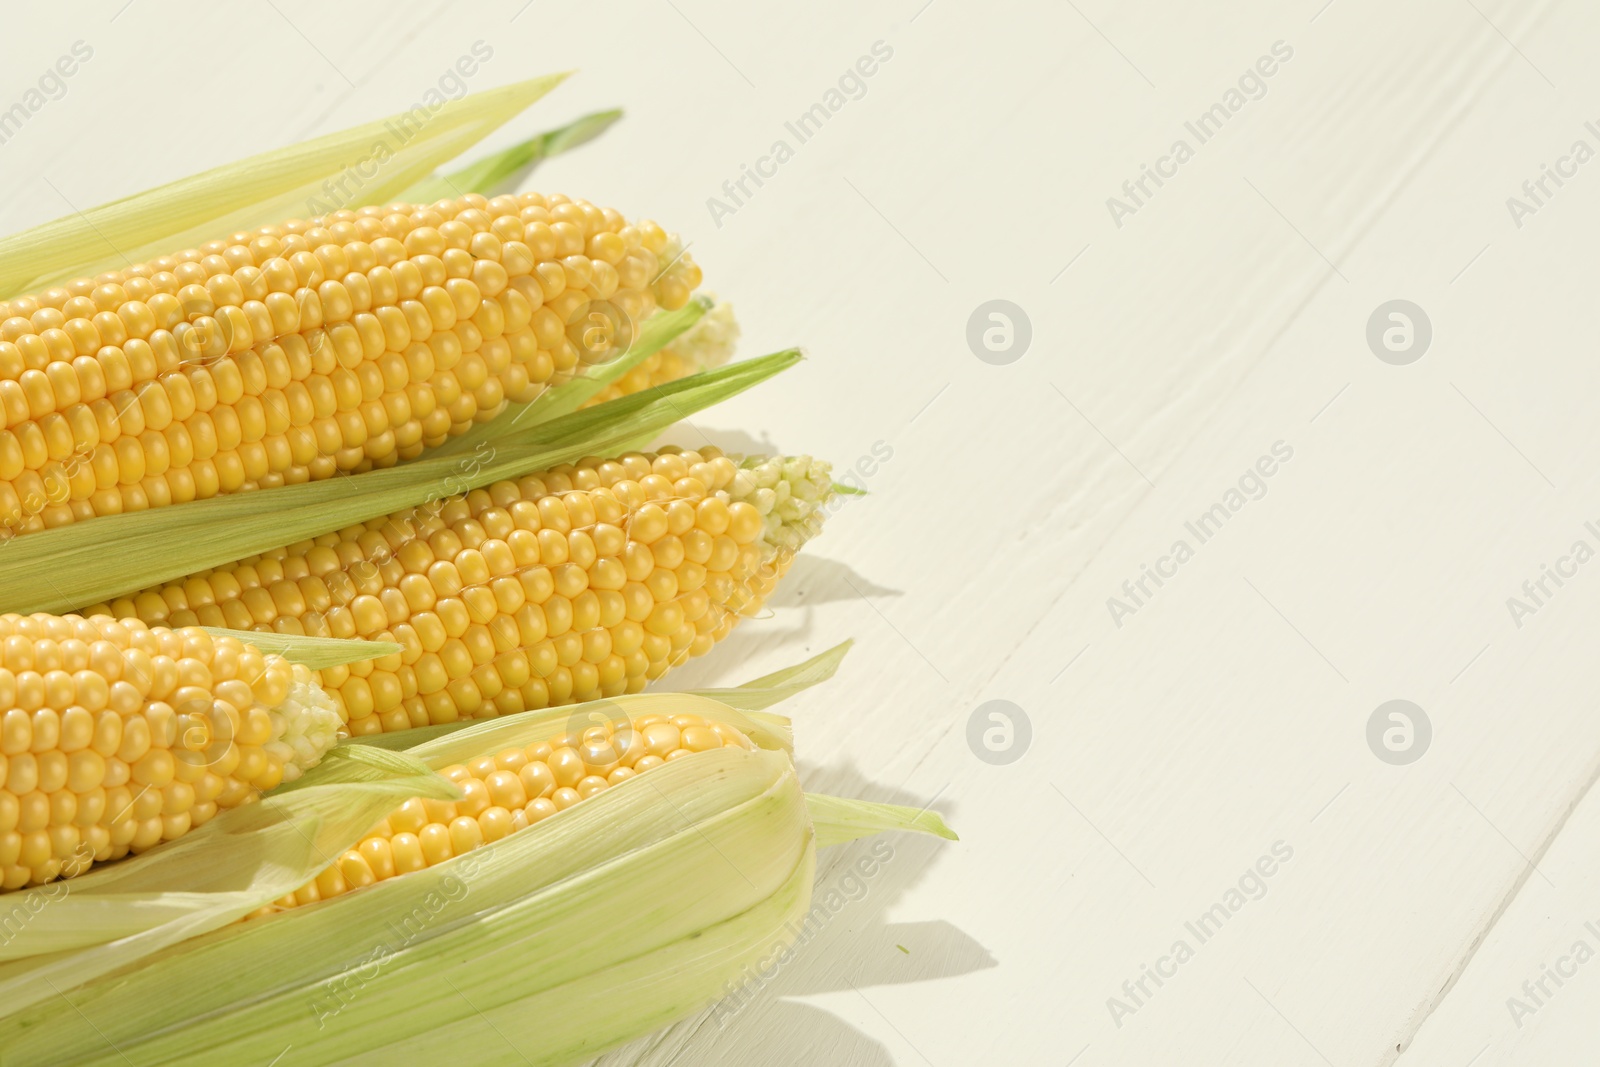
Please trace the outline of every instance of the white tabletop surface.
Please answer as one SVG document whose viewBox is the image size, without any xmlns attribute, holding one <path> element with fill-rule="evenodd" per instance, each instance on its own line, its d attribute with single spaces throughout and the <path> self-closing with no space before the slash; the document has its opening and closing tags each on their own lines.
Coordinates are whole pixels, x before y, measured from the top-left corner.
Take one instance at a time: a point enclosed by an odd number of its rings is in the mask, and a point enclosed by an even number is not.
<svg viewBox="0 0 1600 1067">
<path fill-rule="evenodd" d="M 572 67 L 580 73 L 486 144 L 498 145 L 607 105 L 628 113 L 602 140 L 547 165 L 531 183 L 652 217 L 687 236 L 712 288 L 737 306 L 747 355 L 803 344 L 809 363 L 677 431 L 678 441 L 813 452 L 845 468 L 888 452 L 758 619 L 670 683 L 736 682 L 853 637 L 858 643 L 837 680 L 792 703 L 808 788 L 937 807 L 962 836 L 958 844 L 906 838 L 796 959 L 730 1020 L 703 1016 L 603 1058 L 605 1064 L 1497 1065 L 1591 1063 L 1600 985 L 1600 798 L 1587 796 L 1600 767 L 1600 562 L 1577 562 L 1600 548 L 1594 235 L 1600 232 L 1600 9 L 1567 0 L 1236 0 L 1223 4 L 923 0 L 771 6 L 688 0 L 593 5 L 248 3 L 197 14 L 151 0 L 9 11 L 0 111 L 18 102 L 80 40 L 93 54 L 0 148 L 0 230 L 7 232 L 243 155 L 409 107 L 479 40 L 493 48 L 472 89 Z M 1410 750 L 1368 745 L 1368 720 L 1391 699 L 1414 704 Z M 969 744 L 969 719 L 995 700 L 1015 705 L 1010 753 Z M 969 320 L 991 299 L 1013 303 L 1010 349 L 968 345 Z M 861 844 L 824 853 L 818 891 L 839 887 Z M 722 188 L 747 166 L 772 175 L 734 200 Z M 804 141 L 786 126 L 820 102 L 829 115 Z"/>
</svg>

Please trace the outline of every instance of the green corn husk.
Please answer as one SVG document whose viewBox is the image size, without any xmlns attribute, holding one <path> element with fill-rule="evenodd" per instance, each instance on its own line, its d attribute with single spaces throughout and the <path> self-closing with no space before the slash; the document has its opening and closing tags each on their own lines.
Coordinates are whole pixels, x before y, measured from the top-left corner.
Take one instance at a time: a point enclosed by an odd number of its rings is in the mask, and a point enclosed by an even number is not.
<svg viewBox="0 0 1600 1067">
<path fill-rule="evenodd" d="M 802 358 L 796 349 L 725 366 L 532 426 L 506 431 L 480 445 L 473 456 L 433 456 L 365 473 L 206 499 L 76 523 L 12 539 L 0 554 L 0 611 L 60 612 L 114 598 L 156 584 L 483 485 L 590 456 L 621 452 L 642 437 L 648 440 L 678 420 L 740 392 L 794 365 Z M 516 414 L 507 410 L 495 422 Z"/>
<path fill-rule="evenodd" d="M 566 79 L 565 73 L 545 76 L 447 101 L 419 126 L 407 112 L 241 160 L 46 223 L 0 241 L 0 300 L 78 275 L 92 275 L 233 232 L 317 212 L 312 208 L 331 194 L 323 187 L 361 160 L 372 158 L 379 144 L 387 155 L 371 178 L 339 195 L 337 206 L 351 208 L 390 201 L 432 173 L 437 166 L 461 154 Z M 550 133 L 557 150 L 575 143 L 560 130 Z M 402 140 L 399 124 L 409 120 L 415 132 Z"/>
<path fill-rule="evenodd" d="M 314 670 L 373 659 L 403 652 L 403 646 L 393 642 L 307 636 L 255 631 L 241 631 L 218 627 L 199 627 L 213 636 L 228 636 L 253 646 L 264 653 L 275 654 Z"/>
<path fill-rule="evenodd" d="M 216 843 L 260 828 L 260 868 L 283 864 L 290 873 L 306 862 L 315 862 L 363 820 L 381 817 L 406 790 L 420 788 L 429 796 L 448 796 L 454 789 L 409 756 L 367 751 L 348 752 L 336 748 L 325 757 L 317 780 L 298 779 L 296 784 L 313 788 L 303 813 L 272 817 L 272 801 L 228 811 L 180 839 L 135 861 L 98 868 L 73 882 L 58 882 L 16 894 L 0 894 L 0 1003 L 20 1003 L 29 996 L 19 988 L 17 967 L 6 962 L 100 944 L 118 937 L 155 935 L 153 940 L 128 946 L 137 953 L 152 951 L 149 944 L 166 944 L 220 915 L 226 921 L 255 907 L 255 896 L 238 896 L 242 883 L 214 867 L 207 856 Z M 390 643 L 202 628 L 214 636 L 227 636 L 313 669 L 357 662 L 400 650 Z M 340 797 L 324 787 L 331 781 L 362 781 L 373 788 Z M 173 895 L 157 887 L 185 885 L 191 892 Z M 280 872 L 265 875 L 271 885 L 294 877 Z M 25 934 L 17 933 L 18 906 L 24 909 Z M 124 954 L 120 950 L 104 954 L 109 962 Z M 75 895 L 71 907 L 53 906 Z M 169 919 L 177 922 L 163 933 L 159 930 Z"/>
<path fill-rule="evenodd" d="M 473 452 L 518 428 L 529 428 L 578 411 L 583 404 L 632 370 L 646 359 L 689 331 L 713 306 L 706 297 L 696 297 L 678 311 L 658 313 L 648 318 L 627 351 L 606 363 L 587 369 L 586 373 L 547 389 L 532 401 L 524 403 L 508 403 L 505 410 L 489 422 L 474 427 L 428 452 L 430 459 Z"/>
<path fill-rule="evenodd" d="M 695 694 L 716 699 L 749 714 L 755 714 L 833 677 L 844 657 L 853 646 L 853 640 L 847 640 L 806 661 L 748 682 L 734 690 L 694 690 Z"/>
<path fill-rule="evenodd" d="M 807 795 L 808 809 L 816 829 L 818 847 L 840 844 L 889 831 L 913 831 L 929 833 L 950 840 L 957 839 L 938 814 L 928 809 L 915 809 L 904 806 L 814 794 Z"/>
<path fill-rule="evenodd" d="M 158 925 L 107 943 L 34 958 L 16 952 L 0 973 L 0 1062 L 255 1064 L 288 1047 L 302 1063 L 453 1062 L 467 1046 L 476 1062 L 557 1065 L 595 1054 L 707 1006 L 743 968 L 790 940 L 808 908 L 818 841 L 850 839 L 865 825 L 951 834 L 935 816 L 905 818 L 905 809 L 804 796 L 782 736 L 734 708 L 829 674 L 842 648 L 735 690 L 628 697 L 486 721 L 398 753 L 356 743 L 257 807 L 304 816 L 321 798 L 412 783 L 407 768 L 447 765 L 469 755 L 556 736 L 590 717 L 690 708 L 748 729 L 759 747 L 695 753 L 615 786 L 529 829 L 446 862 L 336 899 L 246 923 L 225 925 L 201 898 L 222 893 L 238 915 L 246 900 L 273 900 L 292 879 L 272 876 L 256 860 L 258 827 L 211 842 L 208 890 L 172 895 Z M 121 972 L 77 977 L 81 965 L 187 920 L 183 941 L 136 953 L 120 949 Z M 94 907 L 108 872 L 87 874 L 38 913 Z M 193 835 L 116 867 L 144 873 L 227 816 L 220 816 Z M 17 939 L 33 949 L 50 943 L 26 924 Z M 324 852 L 333 856 L 361 836 L 355 829 Z M 303 883 L 321 864 L 307 862 L 292 871 Z M 349 826 L 342 814 L 318 811 L 324 820 Z M 250 889 L 232 888 L 248 870 Z"/>
<path fill-rule="evenodd" d="M 407 189 L 396 198 L 401 202 L 422 203 L 474 193 L 490 197 L 497 195 L 516 181 L 525 177 L 542 161 L 582 145 L 596 138 L 622 117 L 622 110 L 612 109 L 583 116 L 568 125 L 535 136 L 492 154 L 451 173 L 428 178 Z"/>
<path fill-rule="evenodd" d="M 63 990 L 126 965 L 191 936 L 232 922 L 271 900 L 274 888 L 289 893 L 305 882 L 304 871 L 315 871 L 410 795 L 448 799 L 458 795 L 451 784 L 402 754 L 386 753 L 389 763 L 360 782 L 341 781 L 298 788 L 280 800 L 272 797 L 222 813 L 179 839 L 133 858 L 90 871 L 70 880 L 0 896 L 0 919 L 12 920 L 0 945 L 0 1002 L 8 1013 L 53 996 L 51 985 Z M 338 769 L 347 760 L 330 756 L 315 770 Z M 7 1040 L 0 1062 L 12 1051 Z"/>
</svg>

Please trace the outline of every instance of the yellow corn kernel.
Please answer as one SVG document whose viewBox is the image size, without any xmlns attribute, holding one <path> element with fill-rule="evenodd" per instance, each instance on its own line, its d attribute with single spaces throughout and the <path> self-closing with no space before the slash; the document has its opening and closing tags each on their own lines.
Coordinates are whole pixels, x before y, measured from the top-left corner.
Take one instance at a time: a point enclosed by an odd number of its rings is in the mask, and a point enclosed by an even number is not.
<svg viewBox="0 0 1600 1067">
<path fill-rule="evenodd" d="M 588 366 L 626 352 L 640 323 L 657 309 L 679 309 L 700 281 L 700 268 L 652 222 L 629 227 L 619 214 L 566 199 L 552 211 L 544 198 L 529 194 L 486 201 L 474 196 L 427 205 L 391 205 L 380 217 L 365 209 L 273 225 L 0 304 L 0 529 L 23 534 L 86 518 L 391 465 L 495 415 L 510 401 L 528 401 Z M 654 364 L 688 367 L 690 358 Z"/>
<path fill-rule="evenodd" d="M 804 542 L 819 531 L 833 490 L 827 466 L 808 457 L 731 459 L 713 447 L 691 452 L 672 448 L 559 467 L 375 520 L 88 609 L 89 614 L 134 615 L 153 625 L 236 627 L 394 641 L 402 652 L 319 676 L 356 736 L 635 693 L 676 664 L 707 651 L 743 617 L 756 613 Z M 316 575 L 315 595 L 276 590 L 277 575 Z M 583 776 L 558 759 L 556 789 L 575 790 Z M 548 792 L 558 808 L 573 798 Z"/>
<path fill-rule="evenodd" d="M 276 655 L 264 656 L 229 636 L 213 637 L 200 630 L 151 627 L 136 618 L 0 614 L 0 757 L 0 889 L 11 890 L 70 876 L 176 837 L 314 765 L 333 744 L 342 726 L 332 701 L 315 688 L 311 672 Z"/>
<path fill-rule="evenodd" d="M 414 799 L 406 802 L 301 890 L 250 916 L 257 917 L 324 900 L 413 871 L 434 866 L 520 831 L 631 777 L 692 753 L 722 747 L 754 748 L 752 741 L 732 725 L 699 721 L 682 731 L 683 742 L 655 756 L 640 758 L 651 736 L 659 740 L 665 736 L 658 727 L 665 725 L 676 738 L 680 730 L 668 723 L 649 724 L 648 717 L 637 717 L 615 728 L 610 722 L 591 728 L 578 746 L 545 744 L 504 749 L 465 764 L 452 765 L 438 772 L 469 794 L 498 801 L 474 816 L 460 812 L 461 805 Z M 546 787 L 570 777 L 576 787 L 560 787 L 549 800 L 542 795 Z M 538 784 L 538 791 L 523 789 L 529 782 Z M 508 765 L 518 766 L 517 774 L 501 768 Z M 621 765 L 632 761 L 633 770 Z"/>
</svg>

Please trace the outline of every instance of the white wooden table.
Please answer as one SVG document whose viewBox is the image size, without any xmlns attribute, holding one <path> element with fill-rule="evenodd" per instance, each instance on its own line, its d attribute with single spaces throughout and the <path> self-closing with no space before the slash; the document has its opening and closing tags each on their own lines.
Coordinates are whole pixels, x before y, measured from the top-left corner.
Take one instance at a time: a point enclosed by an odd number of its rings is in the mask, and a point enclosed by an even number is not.
<svg viewBox="0 0 1600 1067">
<path fill-rule="evenodd" d="M 858 640 L 841 677 L 793 705 L 809 787 L 913 803 L 933 803 L 963 836 L 957 845 L 898 839 L 891 860 L 859 889 L 841 878 L 864 844 L 825 856 L 818 887 L 853 891 L 807 950 L 731 1019 L 706 1016 L 603 1058 L 606 1064 L 1582 1064 L 1592 1061 L 1600 969 L 1600 563 L 1568 559 L 1575 541 L 1600 551 L 1594 234 L 1600 233 L 1600 10 L 1552 0 L 243 5 L 200 16 L 146 0 L 10 12 L 0 110 L 18 102 L 77 40 L 94 51 L 52 98 L 0 143 L 0 228 L 7 232 L 257 150 L 409 106 L 480 39 L 494 48 L 473 89 L 574 66 L 582 73 L 489 144 L 619 104 L 628 118 L 594 145 L 549 164 L 534 181 L 640 213 L 692 238 L 710 287 L 734 301 L 750 355 L 799 342 L 811 362 L 680 430 L 677 439 L 831 457 L 841 468 L 892 451 L 795 569 L 768 617 L 747 627 L 673 684 L 739 681 L 845 639 Z M 1032 728 L 1025 752 L 969 745 L 969 719 L 988 701 L 1011 702 Z M 1009 348 L 968 345 L 980 305 L 1013 303 Z M 1392 699 L 1421 717 L 1367 724 Z M 804 141 L 786 126 L 821 103 Z"/>
</svg>

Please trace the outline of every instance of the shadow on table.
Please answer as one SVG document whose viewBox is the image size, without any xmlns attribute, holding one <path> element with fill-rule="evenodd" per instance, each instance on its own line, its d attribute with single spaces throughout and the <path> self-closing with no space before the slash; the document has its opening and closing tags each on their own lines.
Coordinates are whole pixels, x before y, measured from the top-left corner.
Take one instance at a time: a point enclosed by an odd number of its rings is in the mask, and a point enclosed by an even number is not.
<svg viewBox="0 0 1600 1067">
<path fill-rule="evenodd" d="M 890 834 L 819 851 L 814 906 L 832 891 L 849 899 L 822 922 L 791 959 L 766 978 L 753 975 L 741 991 L 707 1012 L 595 1061 L 604 1067 L 675 1064 L 720 1067 L 780 1067 L 840 1063 L 870 1067 L 894 1067 L 896 1061 L 885 1046 L 830 1011 L 792 998 L 844 993 L 851 1017 L 883 1019 L 914 1047 L 919 1036 L 892 1018 L 874 989 L 966 974 L 998 965 L 986 948 L 944 920 L 895 923 L 885 918 L 890 908 L 920 881 L 934 861 L 961 848 L 961 844 L 913 834 Z M 854 766 L 825 768 L 801 765 L 801 777 L 809 790 L 920 807 L 929 800 L 869 782 Z M 869 858 L 874 874 L 863 878 L 859 864 Z M 944 814 L 950 807 L 947 795 L 933 805 Z"/>
<path fill-rule="evenodd" d="M 689 660 L 668 673 L 663 681 L 652 688 L 663 690 L 678 690 L 736 686 L 752 680 L 767 670 L 800 662 L 843 640 L 842 636 L 832 641 L 822 641 L 814 631 L 814 612 L 809 605 L 801 605 L 798 610 L 790 609 L 780 614 L 743 620 L 706 655 Z M 765 669 L 751 668 L 749 663 L 774 648 L 793 650 L 787 661 L 780 661 Z"/>
<path fill-rule="evenodd" d="M 830 602 L 900 596 L 902 591 L 877 585 L 842 562 L 801 552 L 759 614 L 742 622 L 708 654 L 678 665 L 657 688 L 676 690 L 733 686 L 751 680 L 754 674 L 741 666 L 774 648 L 794 649 L 791 661 L 796 663 L 845 639 L 846 633 L 829 638 L 815 633 L 813 606 Z"/>
<path fill-rule="evenodd" d="M 893 597 L 902 595 L 902 591 L 877 585 L 841 561 L 801 552 L 767 603 L 774 608 L 852 600 L 863 598 Z"/>
</svg>

